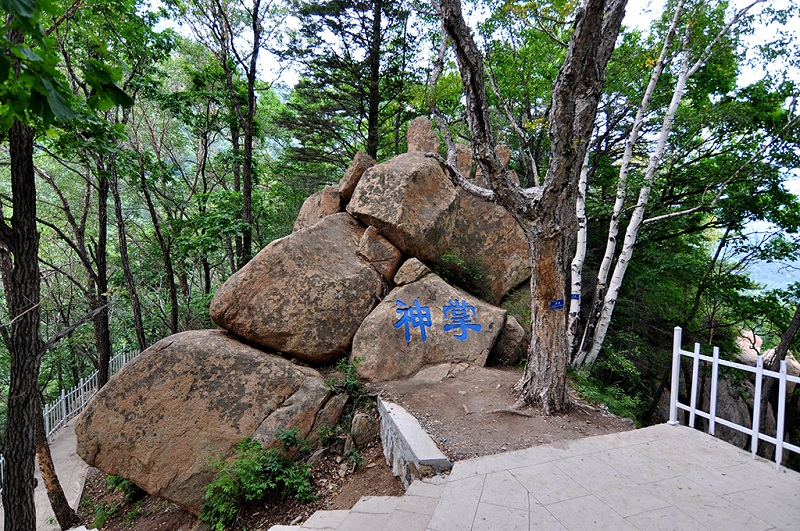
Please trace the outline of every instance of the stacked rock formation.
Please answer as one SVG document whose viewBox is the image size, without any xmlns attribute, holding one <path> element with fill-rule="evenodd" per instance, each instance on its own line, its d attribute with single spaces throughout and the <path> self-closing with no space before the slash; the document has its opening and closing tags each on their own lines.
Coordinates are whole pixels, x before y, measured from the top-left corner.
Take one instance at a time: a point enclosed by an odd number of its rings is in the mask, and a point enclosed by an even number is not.
<svg viewBox="0 0 800 531">
<path fill-rule="evenodd" d="M 428 120 L 420 117 L 409 126 L 409 152 L 380 164 L 359 152 L 338 186 L 330 186 L 307 198 L 290 236 L 272 242 L 218 289 L 210 307 L 211 318 L 224 330 L 186 332 L 160 340 L 127 366 L 99 392 L 77 424 L 78 454 L 94 467 L 130 479 L 143 488 L 197 513 L 200 509 L 202 488 L 212 477 L 207 457 L 226 454 L 243 437 L 253 437 L 267 447 L 275 444 L 276 430 L 297 427 L 301 437 L 311 437 L 324 424 L 336 424 L 345 404 L 341 397 L 332 397 L 317 369 L 303 365 L 322 366 L 349 355 L 365 380 L 382 381 L 407 377 L 429 364 L 464 361 L 483 366 L 490 357 L 513 364 L 525 349 L 525 331 L 506 311 L 496 307 L 506 293 L 529 277 L 530 257 L 522 230 L 504 209 L 455 189 L 436 160 L 424 154 L 441 146 Z M 465 174 L 471 172 L 471 154 L 460 145 L 459 165 Z M 440 271 L 461 284 L 451 285 L 432 271 Z"/>
</svg>

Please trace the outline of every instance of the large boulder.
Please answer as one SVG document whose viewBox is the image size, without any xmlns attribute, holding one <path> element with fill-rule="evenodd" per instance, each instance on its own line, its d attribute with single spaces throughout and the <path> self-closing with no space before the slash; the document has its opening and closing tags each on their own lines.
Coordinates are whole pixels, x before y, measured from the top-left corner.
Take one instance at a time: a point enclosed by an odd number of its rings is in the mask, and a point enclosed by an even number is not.
<svg viewBox="0 0 800 531">
<path fill-rule="evenodd" d="M 227 454 L 237 442 L 246 437 L 254 438 L 267 447 L 277 445 L 274 435 L 278 429 L 300 428 L 298 435 L 304 437 L 309 434 L 318 412 L 326 402 L 330 393 L 318 371 L 296 365 L 281 357 L 264 352 L 242 343 L 224 331 L 206 330 L 180 333 L 161 340 L 128 364 L 96 394 L 76 423 L 77 452 L 83 460 L 107 473 L 126 477 L 151 494 L 170 500 L 196 514 L 201 506 L 204 487 L 213 479 L 214 472 L 209 465 L 209 458 Z"/>
<path fill-rule="evenodd" d="M 402 256 L 401 252 L 387 240 L 381 236 L 375 228 L 370 226 L 365 231 L 359 244 L 357 251 L 359 256 L 368 262 L 388 281 L 394 277 L 398 269 Z"/>
<path fill-rule="evenodd" d="M 359 181 L 365 170 L 375 165 L 376 161 L 371 157 L 363 152 L 359 151 L 355 156 L 353 161 L 346 171 L 342 179 L 338 185 L 338 192 L 345 201 L 349 201 Z"/>
<path fill-rule="evenodd" d="M 270 244 L 219 288 L 210 306 L 211 318 L 220 326 L 247 340 L 310 363 L 321 364 L 331 362 L 349 349 L 354 334 L 363 320 L 378 303 L 382 294 L 383 285 L 380 274 L 357 253 L 365 228 L 347 213 L 339 213 L 327 217 L 316 224 Z"/>
<path fill-rule="evenodd" d="M 511 314 L 508 314 L 505 324 L 495 344 L 488 361 L 491 364 L 505 366 L 515 366 L 521 359 L 525 358 L 527 349 L 530 343 L 526 339 L 526 334 L 525 330 Z"/>
<path fill-rule="evenodd" d="M 424 261 L 435 259 L 446 253 L 450 235 L 453 231 L 455 216 L 458 205 L 456 190 L 444 173 L 439 163 L 420 152 L 411 152 L 399 155 L 391 160 L 372 167 L 365 171 L 348 204 L 347 211 L 376 229 L 402 252 Z"/>
<path fill-rule="evenodd" d="M 302 206 L 294 225 L 293 231 L 297 231 L 309 226 L 314 225 L 325 217 L 342 211 L 342 198 L 336 186 L 329 186 L 315 193 L 308 197 Z"/>
<path fill-rule="evenodd" d="M 448 278 L 457 279 L 459 285 L 493 304 L 499 304 L 506 293 L 530 277 L 531 252 L 522 228 L 508 211 L 501 206 L 478 198 L 459 188 L 454 228 L 450 236 L 447 253 L 435 260 L 448 274 Z"/>
<path fill-rule="evenodd" d="M 506 312 L 449 285 L 436 275 L 428 274 L 416 281 L 394 289 L 363 322 L 353 340 L 351 359 L 362 358 L 358 364 L 359 375 L 372 381 L 384 381 L 402 378 L 429 364 L 466 361 L 483 366 L 505 322 Z"/>
<path fill-rule="evenodd" d="M 433 128 L 433 126 L 429 119 L 425 117 L 416 117 L 409 125 L 407 133 L 408 152 L 429 152 L 438 153 L 442 143 Z"/>
</svg>

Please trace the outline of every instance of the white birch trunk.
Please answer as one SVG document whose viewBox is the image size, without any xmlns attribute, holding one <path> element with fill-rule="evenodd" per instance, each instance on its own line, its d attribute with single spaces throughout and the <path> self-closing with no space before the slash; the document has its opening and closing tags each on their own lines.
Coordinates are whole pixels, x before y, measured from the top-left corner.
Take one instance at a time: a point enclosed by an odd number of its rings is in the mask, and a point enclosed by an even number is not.
<svg viewBox="0 0 800 531">
<path fill-rule="evenodd" d="M 591 366 L 595 361 L 604 342 L 613 313 L 618 295 L 627 267 L 632 256 L 638 233 L 643 223 L 650 192 L 665 149 L 667 139 L 671 131 L 676 113 L 688 81 L 710 57 L 716 45 L 738 20 L 751 8 L 766 0 L 756 0 L 740 10 L 720 31 L 715 38 L 703 51 L 699 59 L 690 68 L 688 51 L 684 51 L 684 57 L 680 74 L 669 106 L 663 122 L 661 132 L 655 152 L 650 159 L 642 188 L 632 216 L 627 228 L 623 245 L 605 294 L 599 318 L 591 336 L 591 343 L 587 345 L 587 337 L 584 337 L 580 355 L 576 362 L 576 366 L 584 365 Z"/>
<path fill-rule="evenodd" d="M 649 104 L 658 82 L 666 64 L 666 59 L 682 12 L 684 0 L 681 0 L 677 7 L 657 61 L 635 117 L 634 124 L 626 143 L 618 179 L 615 201 L 609 226 L 606 249 L 597 274 L 594 297 L 590 314 L 590 321 L 598 319 L 597 314 L 601 312 L 606 291 L 609 274 L 616 250 L 616 245 L 619 228 L 619 220 L 624 208 L 627 186 L 627 179 L 635 145 L 639 138 Z M 578 354 L 573 363 L 573 367 L 577 368 L 584 364 L 587 353 L 587 339 L 593 337 L 593 327 L 587 326 Z M 570 333 L 577 334 L 577 319 L 575 323 L 576 330 L 572 332 L 572 302 L 571 300 L 569 328 Z M 575 344 L 573 339 L 570 345 Z"/>
<path fill-rule="evenodd" d="M 576 213 L 578 225 L 575 254 L 571 264 L 571 285 L 569 311 L 567 321 L 567 345 L 571 354 L 574 350 L 578 327 L 581 305 L 582 283 L 582 270 L 586 254 L 587 240 L 587 224 L 585 200 L 587 185 L 589 154 L 588 149 L 582 166 L 578 184 L 578 191 L 576 203 Z"/>
</svg>

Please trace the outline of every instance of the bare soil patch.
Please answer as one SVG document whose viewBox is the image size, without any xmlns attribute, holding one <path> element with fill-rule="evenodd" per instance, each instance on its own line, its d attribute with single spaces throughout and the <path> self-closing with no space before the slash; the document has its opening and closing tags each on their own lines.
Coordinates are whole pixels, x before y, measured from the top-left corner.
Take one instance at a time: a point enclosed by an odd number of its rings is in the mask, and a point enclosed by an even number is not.
<svg viewBox="0 0 800 531">
<path fill-rule="evenodd" d="M 512 388 L 522 374 L 516 369 L 480 368 L 464 364 L 446 364 L 421 371 L 409 379 L 369 386 L 370 391 L 402 406 L 415 416 L 445 454 L 454 461 L 546 444 L 633 429 L 633 423 L 609 413 L 602 407 L 588 404 L 570 390 L 573 407 L 566 415 L 543 417 L 530 408 L 513 409 L 517 398 Z M 363 496 L 398 496 L 403 494 L 401 483 L 386 465 L 380 441 L 376 439 L 360 450 L 364 461 L 359 467 L 349 463 L 334 452 L 326 452 L 313 468 L 313 478 L 318 497 L 314 502 L 303 505 L 291 499 L 276 500 L 247 510 L 231 531 L 266 530 L 276 524 L 299 524 L 320 509 L 349 509 Z M 94 469 L 88 478 L 80 511 L 83 524 L 89 527 L 94 523 L 98 509 L 112 512 L 102 529 L 113 531 L 149 531 L 154 530 L 197 531 L 198 520 L 191 514 L 163 500 L 148 496 L 136 502 L 126 502 L 119 490 L 111 494 L 104 474 Z"/>
<path fill-rule="evenodd" d="M 517 397 L 513 389 L 521 374 L 519 370 L 508 368 L 481 368 L 464 364 L 446 364 L 420 371 L 415 377 L 373 386 L 373 391 L 379 393 L 382 398 L 399 404 L 415 416 L 445 454 L 454 461 L 591 436 L 631 430 L 634 426 L 632 422 L 607 412 L 603 407 L 589 404 L 581 399 L 577 393 L 569 390 L 573 408 L 565 415 L 545 417 L 529 407 L 514 409 Z"/>
</svg>

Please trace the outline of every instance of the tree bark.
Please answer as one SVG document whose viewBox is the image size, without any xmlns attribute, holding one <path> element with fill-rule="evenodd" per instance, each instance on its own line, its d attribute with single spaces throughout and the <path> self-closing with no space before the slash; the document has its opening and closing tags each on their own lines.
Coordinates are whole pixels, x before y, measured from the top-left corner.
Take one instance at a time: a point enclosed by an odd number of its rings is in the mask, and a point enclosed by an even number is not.
<svg viewBox="0 0 800 531">
<path fill-rule="evenodd" d="M 570 354 L 574 351 L 579 326 L 582 292 L 582 272 L 587 249 L 587 240 L 588 232 L 587 228 L 586 205 L 585 200 L 587 187 L 589 164 L 588 154 L 587 150 L 579 180 L 576 204 L 576 218 L 578 222 L 578 227 L 574 257 L 571 263 L 571 287 L 569 305 L 569 311 L 567 319 L 567 343 Z M 531 156 L 531 160 L 535 165 L 535 160 Z"/>
<path fill-rule="evenodd" d="M 104 386 L 110 377 L 111 342 L 109 324 L 108 301 L 107 239 L 108 231 L 108 211 L 109 179 L 103 165 L 98 165 L 98 239 L 93 255 L 96 266 L 96 278 L 95 293 L 90 300 L 90 310 L 100 310 L 93 322 L 94 335 L 98 364 L 98 387 Z"/>
<path fill-rule="evenodd" d="M 580 172 L 596 114 L 607 63 L 611 56 L 624 12 L 626 0 L 588 0 L 578 14 L 565 61 L 554 83 L 550 119 L 551 158 L 543 186 L 523 189 L 512 182 L 507 171 L 495 154 L 485 89 L 483 60 L 461 13 L 460 1 L 442 0 L 440 5 L 444 27 L 453 44 L 466 93 L 468 123 L 472 137 L 474 156 L 483 173 L 488 177 L 491 191 L 464 187 L 472 193 L 494 199 L 512 214 L 524 230 L 531 254 L 533 276 L 531 281 L 532 339 L 525 371 L 517 385 L 522 401 L 539 407 L 547 414 L 557 414 L 567 409 L 566 374 L 569 360 L 564 299 L 567 287 L 568 254 L 572 247 L 577 225 L 575 208 L 563 208 L 575 204 Z M 465 179 L 456 173 L 456 181 L 463 186 Z"/>
<path fill-rule="evenodd" d="M 117 230 L 118 236 L 120 257 L 131 303 L 134 321 L 134 328 L 139 350 L 142 351 L 147 348 L 147 342 L 143 324 L 141 305 L 128 253 L 128 243 L 127 230 L 122 208 L 122 204 L 119 189 L 119 176 L 115 168 L 111 169 L 111 188 L 114 204 L 114 210 L 117 223 Z"/>
<path fill-rule="evenodd" d="M 34 499 L 34 425 L 36 416 L 41 414 L 37 407 L 37 384 L 42 352 L 42 342 L 40 336 L 40 277 L 38 257 L 39 237 L 36 225 L 36 192 L 33 159 L 34 130 L 16 119 L 8 134 L 11 164 L 12 204 L 13 211 L 10 228 L 3 223 L 3 245 L 14 256 L 10 278 L 4 278 L 11 329 L 7 346 L 10 356 L 10 377 L 5 446 L 6 474 L 3 491 L 4 525 L 6 531 L 31 531 L 36 525 Z"/>
<path fill-rule="evenodd" d="M 45 432 L 44 420 L 42 415 L 38 413 L 35 417 L 35 432 L 36 456 L 51 506 L 61 529 L 65 531 L 80 524 L 80 520 L 68 502 L 58 479 Z M 40 394 L 38 410 L 42 409 L 43 401 Z"/>
<path fill-rule="evenodd" d="M 160 247 L 164 261 L 165 266 L 170 299 L 170 331 L 173 335 L 178 332 L 179 308 L 178 294 L 175 279 L 175 273 L 171 257 L 169 246 L 161 230 L 161 224 L 147 185 L 143 166 L 140 170 L 140 189 L 145 199 L 154 229 L 155 235 Z"/>
</svg>

